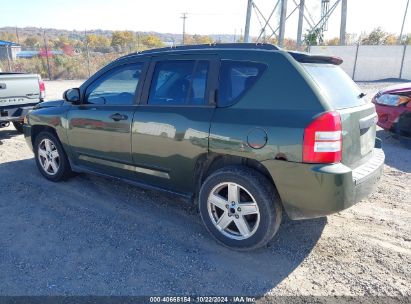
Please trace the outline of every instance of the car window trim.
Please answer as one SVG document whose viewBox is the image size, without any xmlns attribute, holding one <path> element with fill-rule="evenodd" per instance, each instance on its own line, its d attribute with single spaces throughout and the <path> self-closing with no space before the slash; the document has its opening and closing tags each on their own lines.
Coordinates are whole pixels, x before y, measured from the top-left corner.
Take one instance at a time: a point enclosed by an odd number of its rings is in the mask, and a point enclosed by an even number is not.
<svg viewBox="0 0 411 304">
<path fill-rule="evenodd" d="M 199 108 L 204 107 L 208 108 L 211 107 L 215 107 L 215 92 L 217 88 L 218 83 L 218 79 L 219 61 L 215 56 L 209 56 L 205 55 L 199 56 L 193 56 L 187 55 L 185 56 L 175 56 L 178 58 L 168 57 L 153 57 L 149 65 L 144 83 L 144 86 L 142 90 L 140 102 L 138 104 L 139 106 L 154 107 L 194 107 Z M 192 104 L 176 104 L 172 105 L 158 104 L 148 104 L 149 95 L 152 82 L 156 65 L 159 62 L 165 62 L 168 61 L 195 61 L 194 68 L 195 69 L 200 61 L 208 61 L 208 72 L 206 86 L 205 97 L 206 103 L 200 105 Z M 190 84 L 190 91 L 191 89 L 191 82 Z"/>
<path fill-rule="evenodd" d="M 84 88 L 84 95 L 81 101 L 80 106 L 89 106 L 94 107 L 99 106 L 125 106 L 127 107 L 137 105 L 140 99 L 143 88 L 144 80 L 146 76 L 149 64 L 149 62 L 143 61 L 137 61 L 133 62 L 125 62 L 110 69 L 106 71 L 95 79 Z M 87 96 L 88 90 L 91 86 L 105 77 L 109 74 L 128 66 L 133 65 L 137 65 L 139 64 L 143 64 L 141 75 L 134 93 L 133 102 L 130 104 L 90 104 L 86 103 Z"/>
</svg>

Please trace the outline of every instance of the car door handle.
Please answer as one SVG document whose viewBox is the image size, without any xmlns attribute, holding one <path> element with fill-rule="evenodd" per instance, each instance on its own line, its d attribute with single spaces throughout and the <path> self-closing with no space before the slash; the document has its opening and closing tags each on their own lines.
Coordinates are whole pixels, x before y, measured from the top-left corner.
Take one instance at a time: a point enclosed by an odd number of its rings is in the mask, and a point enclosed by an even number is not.
<svg viewBox="0 0 411 304">
<path fill-rule="evenodd" d="M 127 115 L 123 115 L 119 113 L 114 113 L 116 114 L 112 114 L 110 117 L 111 119 L 115 121 L 126 120 L 128 119 L 128 116 Z"/>
</svg>

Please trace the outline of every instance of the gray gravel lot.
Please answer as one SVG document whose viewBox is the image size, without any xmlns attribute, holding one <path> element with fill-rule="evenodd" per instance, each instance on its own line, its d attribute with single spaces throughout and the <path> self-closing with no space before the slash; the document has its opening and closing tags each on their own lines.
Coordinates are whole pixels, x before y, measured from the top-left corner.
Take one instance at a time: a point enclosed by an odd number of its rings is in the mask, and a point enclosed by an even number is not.
<svg viewBox="0 0 411 304">
<path fill-rule="evenodd" d="M 404 148 L 388 133 L 380 130 L 377 135 L 382 138 L 387 159 L 384 174 L 375 193 L 348 210 L 322 219 L 299 221 L 285 220 L 275 238 L 268 247 L 251 253 L 241 253 L 229 250 L 216 244 L 203 227 L 196 208 L 185 200 L 154 191 L 143 190 L 114 180 L 83 174 L 62 183 L 53 183 L 42 178 L 35 165 L 32 153 L 26 145 L 23 136 L 10 127 L 0 130 L 0 295 L 186 295 L 190 294 L 213 295 L 346 295 L 411 296 L 411 151 Z M 46 82 L 48 98 L 59 98 L 65 89 L 80 85 L 79 81 Z M 363 90 L 370 96 L 389 83 L 360 83 Z"/>
</svg>

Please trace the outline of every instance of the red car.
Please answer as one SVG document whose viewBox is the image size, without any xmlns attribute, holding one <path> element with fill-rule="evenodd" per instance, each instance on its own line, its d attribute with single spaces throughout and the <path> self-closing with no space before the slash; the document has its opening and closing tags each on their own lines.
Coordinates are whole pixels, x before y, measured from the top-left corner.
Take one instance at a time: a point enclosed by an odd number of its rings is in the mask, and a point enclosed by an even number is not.
<svg viewBox="0 0 411 304">
<path fill-rule="evenodd" d="M 373 97 L 372 101 L 375 105 L 378 116 L 378 125 L 384 129 L 395 133 L 402 136 L 411 137 L 411 82 L 407 83 L 403 83 L 396 85 L 390 86 L 380 91 Z"/>
</svg>

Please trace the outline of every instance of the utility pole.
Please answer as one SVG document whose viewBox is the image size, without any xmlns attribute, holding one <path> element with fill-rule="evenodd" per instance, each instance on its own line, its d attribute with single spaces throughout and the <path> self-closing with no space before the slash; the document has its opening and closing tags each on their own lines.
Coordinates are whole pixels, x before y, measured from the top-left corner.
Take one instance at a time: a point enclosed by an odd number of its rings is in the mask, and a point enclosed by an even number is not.
<svg viewBox="0 0 411 304">
<path fill-rule="evenodd" d="M 141 44 L 140 39 L 141 41 L 140 33 L 137 33 L 137 47 L 138 49 L 136 50 L 140 51 Z"/>
<path fill-rule="evenodd" d="M 244 42 L 247 43 L 249 42 L 249 34 L 250 26 L 251 14 L 252 10 L 253 0 L 248 0 L 247 8 L 246 19 L 245 25 L 244 38 Z"/>
<path fill-rule="evenodd" d="M 17 41 L 17 42 L 20 46 L 19 34 L 18 33 L 18 29 L 16 25 L 15 29 Z"/>
<path fill-rule="evenodd" d="M 279 35 L 278 42 L 279 46 L 282 47 L 283 45 L 284 40 L 285 30 L 287 7 L 287 0 L 281 0 L 280 17 Z"/>
<path fill-rule="evenodd" d="M 6 45 L 5 44 L 6 56 L 7 54 L 8 68 L 8 72 L 10 72 L 11 73 L 13 69 L 12 70 L 11 63 L 11 53 L 10 55 L 11 49 L 10 51 L 11 47 L 11 44 L 10 46 Z"/>
<path fill-rule="evenodd" d="M 90 71 L 89 52 L 89 46 L 88 41 L 86 28 L 84 32 L 85 34 L 85 38 L 86 50 L 86 54 L 87 66 L 88 72 L 89 78 L 91 74 Z"/>
<path fill-rule="evenodd" d="M 48 73 L 49 80 L 52 80 L 51 75 L 50 67 L 49 56 L 48 46 L 46 36 L 46 32 L 47 31 L 43 30 L 44 48 L 45 46 L 46 59 L 47 63 Z"/>
<path fill-rule="evenodd" d="M 340 45 L 345 45 L 346 43 L 345 38 L 346 32 L 346 28 L 347 10 L 347 0 L 342 0 L 341 7 L 341 14 L 340 33 Z"/>
<path fill-rule="evenodd" d="M 182 13 L 182 17 L 181 17 L 183 20 L 183 26 L 182 41 L 182 45 L 185 45 L 185 34 L 186 36 L 185 27 L 186 19 L 188 18 L 187 15 L 187 13 Z"/>
<path fill-rule="evenodd" d="M 400 35 L 398 39 L 398 43 L 401 44 L 403 31 L 404 25 L 406 19 L 407 13 L 409 2 L 409 0 L 407 0 L 406 8 L 405 10 L 402 24 L 401 29 Z"/>
<path fill-rule="evenodd" d="M 297 38 L 297 50 L 300 50 L 302 42 L 302 32 L 303 26 L 304 16 L 305 0 L 300 0 L 299 7 L 299 17 L 298 21 Z"/>
</svg>

